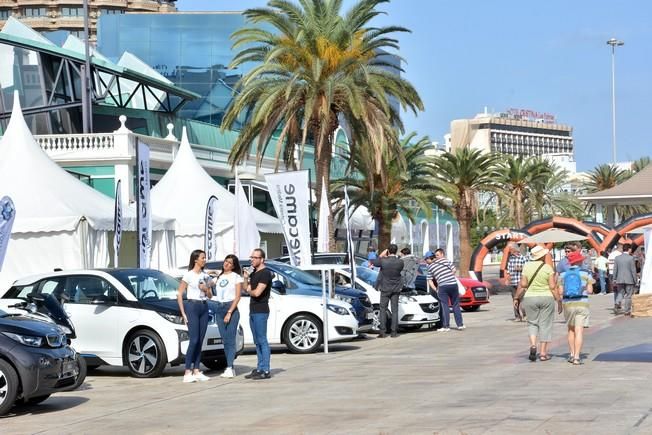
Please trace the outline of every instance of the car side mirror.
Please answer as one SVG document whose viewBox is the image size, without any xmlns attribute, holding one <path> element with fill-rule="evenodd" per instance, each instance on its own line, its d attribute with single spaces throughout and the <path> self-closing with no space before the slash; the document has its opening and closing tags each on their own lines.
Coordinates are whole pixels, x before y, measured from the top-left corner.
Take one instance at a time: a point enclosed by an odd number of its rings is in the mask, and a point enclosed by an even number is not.
<svg viewBox="0 0 652 435">
<path fill-rule="evenodd" d="M 281 294 L 285 294 L 286 292 L 286 287 L 282 281 L 278 280 L 274 280 L 272 283 L 272 289 L 275 290 Z"/>
</svg>

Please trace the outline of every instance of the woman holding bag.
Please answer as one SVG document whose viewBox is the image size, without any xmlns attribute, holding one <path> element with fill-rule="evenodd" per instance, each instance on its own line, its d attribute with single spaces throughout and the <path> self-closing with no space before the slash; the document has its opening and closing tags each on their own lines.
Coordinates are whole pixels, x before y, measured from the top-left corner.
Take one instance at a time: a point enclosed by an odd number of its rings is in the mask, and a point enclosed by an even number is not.
<svg viewBox="0 0 652 435">
<path fill-rule="evenodd" d="M 522 303 L 527 317 L 529 341 L 530 345 L 528 359 L 533 362 L 537 360 L 537 337 L 540 343 L 539 356 L 540 362 L 552 359 L 548 353 L 548 346 L 552 339 L 552 327 L 555 313 L 556 297 L 555 289 L 556 285 L 555 273 L 551 266 L 545 263 L 543 259 L 550 251 L 540 246 L 536 246 L 530 252 L 531 260 L 524 265 L 522 272 L 522 277 L 513 299 L 514 304 L 517 309 L 522 295 Z"/>
</svg>

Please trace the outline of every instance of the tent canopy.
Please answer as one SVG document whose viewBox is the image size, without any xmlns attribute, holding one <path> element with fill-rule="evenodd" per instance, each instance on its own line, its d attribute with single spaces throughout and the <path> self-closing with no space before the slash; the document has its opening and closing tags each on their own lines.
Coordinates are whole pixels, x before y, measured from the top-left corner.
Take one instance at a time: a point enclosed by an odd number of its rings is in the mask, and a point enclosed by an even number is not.
<svg viewBox="0 0 652 435">
<path fill-rule="evenodd" d="M 191 148 L 184 127 L 180 147 L 172 165 L 160 181 L 152 189 L 151 194 L 152 206 L 157 214 L 176 217 L 176 236 L 204 235 L 204 218 L 208 199 L 212 194 L 218 198 L 216 221 L 214 228 L 216 233 L 223 232 L 234 227 L 235 205 L 235 196 L 215 181 L 197 161 Z M 250 206 L 259 231 L 267 233 L 282 233 L 282 227 L 277 219 Z"/>
<path fill-rule="evenodd" d="M 587 237 L 556 228 L 551 228 L 542 232 L 528 237 L 519 241 L 518 243 L 556 243 L 563 242 L 578 241 L 587 239 Z"/>
</svg>

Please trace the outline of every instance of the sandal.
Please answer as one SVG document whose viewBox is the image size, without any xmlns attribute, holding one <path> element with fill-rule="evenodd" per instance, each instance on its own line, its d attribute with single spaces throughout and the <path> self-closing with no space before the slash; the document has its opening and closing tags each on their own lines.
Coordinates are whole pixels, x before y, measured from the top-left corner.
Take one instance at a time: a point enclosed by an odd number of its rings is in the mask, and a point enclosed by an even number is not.
<svg viewBox="0 0 652 435">
<path fill-rule="evenodd" d="M 575 359 L 573 355 L 570 355 L 568 359 L 567 358 L 567 362 L 572 364 L 574 360 Z"/>
<path fill-rule="evenodd" d="M 581 365 L 582 363 L 580 359 L 581 358 L 574 358 L 572 362 L 573 365 Z"/>
<path fill-rule="evenodd" d="M 552 357 L 550 355 L 546 354 L 544 355 L 540 355 L 539 358 L 540 361 L 549 361 Z"/>
<path fill-rule="evenodd" d="M 535 362 L 537 357 L 536 358 L 537 348 L 536 346 L 531 346 L 529 352 L 529 357 L 528 357 L 530 361 Z"/>
</svg>

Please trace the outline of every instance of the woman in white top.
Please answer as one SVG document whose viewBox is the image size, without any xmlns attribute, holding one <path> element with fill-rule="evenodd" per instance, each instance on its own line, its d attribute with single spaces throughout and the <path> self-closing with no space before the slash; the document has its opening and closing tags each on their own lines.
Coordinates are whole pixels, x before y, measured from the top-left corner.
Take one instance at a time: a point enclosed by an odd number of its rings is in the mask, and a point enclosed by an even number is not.
<svg viewBox="0 0 652 435">
<path fill-rule="evenodd" d="M 215 280 L 215 294 L 212 298 L 212 301 L 218 326 L 223 342 L 227 365 L 227 367 L 221 377 L 231 378 L 236 375 L 234 368 L 234 362 L 236 355 L 236 338 L 240 315 L 238 309 L 238 304 L 240 299 L 243 281 L 240 264 L 238 258 L 234 255 L 230 254 L 225 257 L 223 264 L 222 271 Z"/>
<path fill-rule="evenodd" d="M 185 372 L 183 382 L 186 383 L 200 381 L 206 381 L 210 379 L 199 370 L 201 358 L 201 351 L 208 324 L 208 309 L 207 302 L 212 295 L 211 284 L 212 280 L 203 270 L 206 260 L 205 252 L 201 250 L 195 250 L 191 253 L 187 272 L 184 275 L 179 285 L 177 299 L 181 314 L 188 329 L 189 342 L 185 357 Z M 186 295 L 186 301 L 183 300 L 184 291 Z"/>
</svg>

